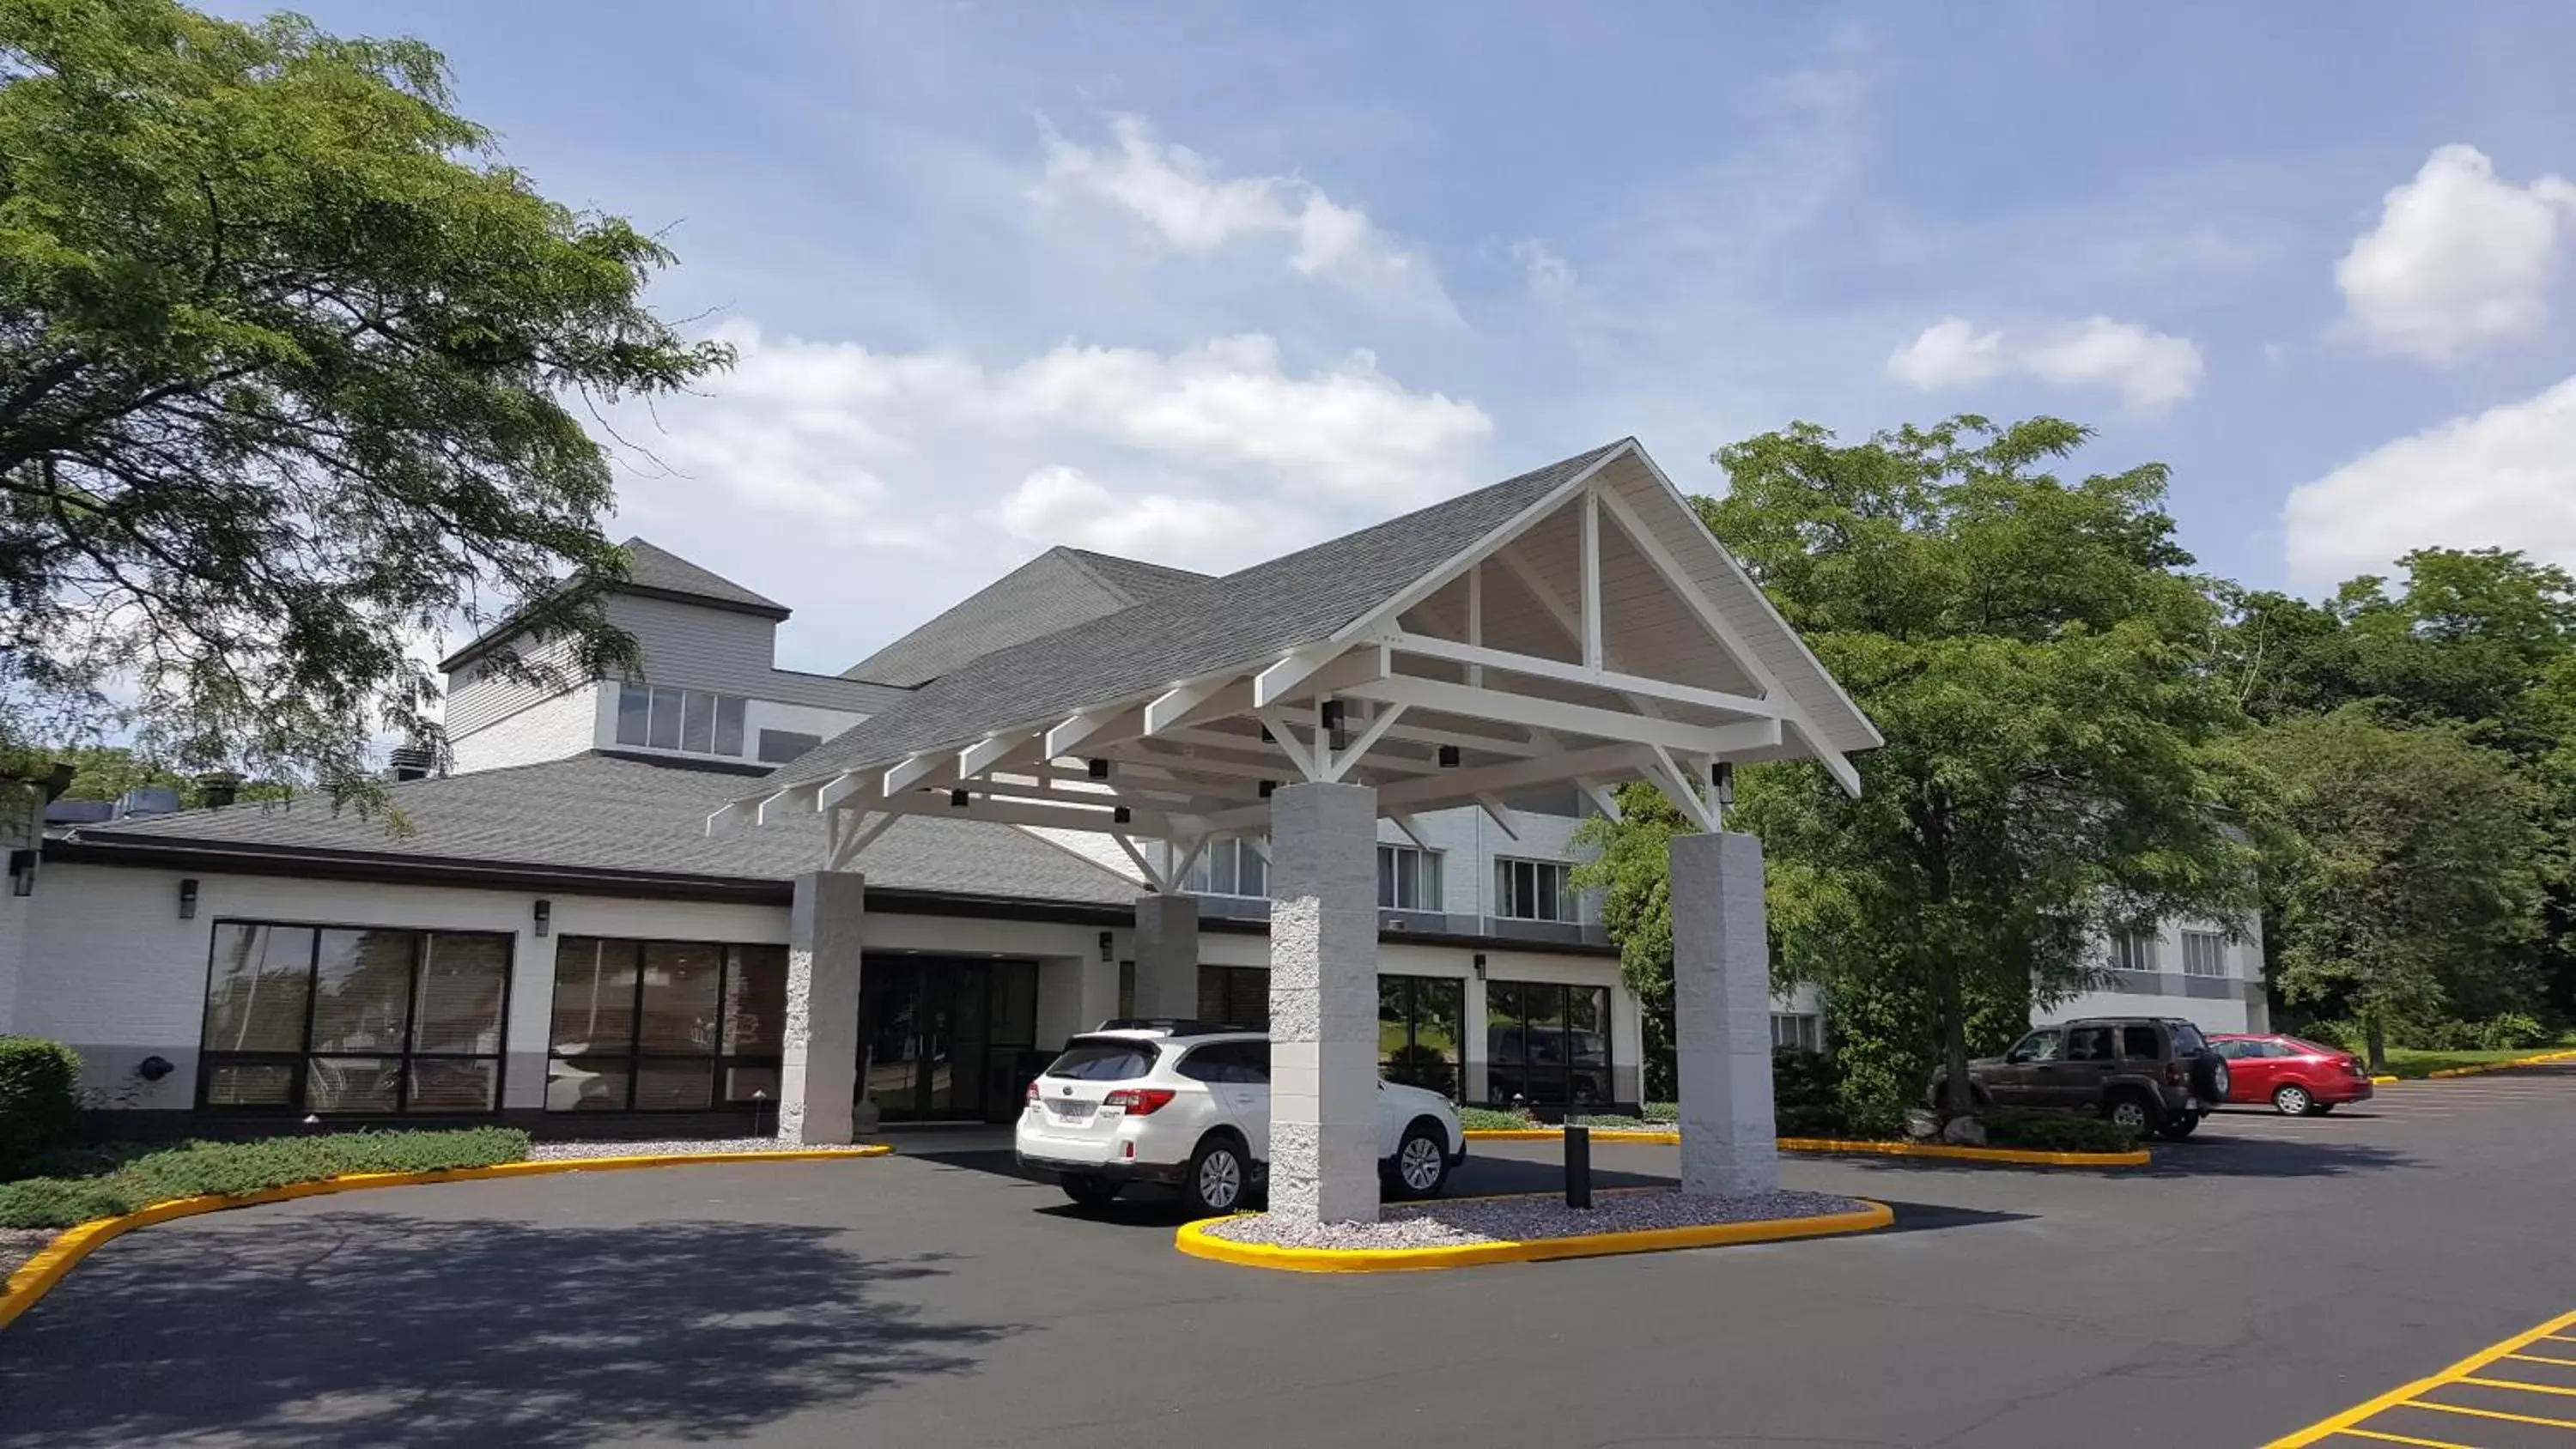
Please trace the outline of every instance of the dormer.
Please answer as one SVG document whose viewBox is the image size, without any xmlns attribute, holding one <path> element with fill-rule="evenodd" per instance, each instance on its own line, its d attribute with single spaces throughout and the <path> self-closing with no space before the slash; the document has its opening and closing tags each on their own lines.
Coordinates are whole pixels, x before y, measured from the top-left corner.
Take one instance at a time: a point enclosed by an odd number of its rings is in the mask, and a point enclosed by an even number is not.
<svg viewBox="0 0 2576 1449">
<path fill-rule="evenodd" d="M 774 664 L 776 627 L 790 617 L 790 609 L 638 537 L 623 543 L 630 572 L 605 600 L 606 617 L 637 640 L 644 664 L 634 678 L 584 681 L 548 691 L 482 672 L 480 657 L 514 634 L 508 620 L 441 663 L 448 676 L 446 720 L 455 773 L 566 758 L 592 749 L 750 766 L 782 763 L 876 712 L 902 692 L 865 681 L 779 669 Z M 561 664 L 570 656 L 566 645 L 555 644 L 526 651 L 532 659 Z"/>
</svg>

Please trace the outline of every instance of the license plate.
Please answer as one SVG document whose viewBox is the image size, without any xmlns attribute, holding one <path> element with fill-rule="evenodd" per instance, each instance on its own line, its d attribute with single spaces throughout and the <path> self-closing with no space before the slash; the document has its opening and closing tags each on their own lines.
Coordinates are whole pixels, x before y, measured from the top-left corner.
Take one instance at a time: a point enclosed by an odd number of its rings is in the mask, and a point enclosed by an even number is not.
<svg viewBox="0 0 2576 1449">
<path fill-rule="evenodd" d="M 1095 1104 L 1089 1102 L 1067 1101 L 1049 1104 L 1054 1113 L 1062 1120 L 1071 1121 L 1080 1121 L 1089 1119 L 1093 1113 Z"/>
</svg>

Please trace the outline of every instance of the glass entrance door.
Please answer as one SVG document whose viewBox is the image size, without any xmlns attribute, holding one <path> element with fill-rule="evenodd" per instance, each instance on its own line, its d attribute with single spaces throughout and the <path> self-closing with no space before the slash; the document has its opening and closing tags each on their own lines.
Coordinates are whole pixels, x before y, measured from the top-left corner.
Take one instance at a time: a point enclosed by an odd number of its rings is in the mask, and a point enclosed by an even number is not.
<svg viewBox="0 0 2576 1449">
<path fill-rule="evenodd" d="M 860 1039 L 865 1053 L 860 1080 L 885 1122 L 1007 1121 L 1020 1105 L 1010 1097 L 1017 1058 L 1034 1043 L 1035 962 L 951 958 L 870 956 L 861 964 Z"/>
</svg>

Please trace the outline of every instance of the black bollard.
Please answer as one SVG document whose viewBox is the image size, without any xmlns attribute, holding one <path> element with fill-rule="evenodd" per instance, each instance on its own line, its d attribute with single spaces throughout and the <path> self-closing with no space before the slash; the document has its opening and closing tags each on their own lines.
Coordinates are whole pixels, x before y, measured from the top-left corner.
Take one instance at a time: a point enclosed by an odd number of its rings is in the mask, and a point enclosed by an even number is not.
<svg viewBox="0 0 2576 1449">
<path fill-rule="evenodd" d="M 1590 1161 L 1588 1128 L 1569 1125 L 1563 1130 L 1563 1149 L 1565 1173 L 1565 1196 L 1568 1208 L 1589 1209 L 1592 1205 Z"/>
</svg>

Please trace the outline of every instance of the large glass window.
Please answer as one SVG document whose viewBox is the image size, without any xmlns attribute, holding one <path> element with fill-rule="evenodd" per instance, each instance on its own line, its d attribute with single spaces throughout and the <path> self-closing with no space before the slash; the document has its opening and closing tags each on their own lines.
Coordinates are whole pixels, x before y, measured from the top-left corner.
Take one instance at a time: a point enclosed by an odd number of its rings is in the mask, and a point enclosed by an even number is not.
<svg viewBox="0 0 2576 1449">
<path fill-rule="evenodd" d="M 1771 1014 L 1772 1042 L 1775 1049 L 1789 1048 L 1819 1053 L 1823 1047 L 1822 1023 L 1819 1015 L 1807 1013 L 1776 1013 Z"/>
<path fill-rule="evenodd" d="M 1193 894 L 1267 898 L 1266 861 L 1252 841 L 1234 838 L 1209 843 L 1189 872 L 1185 888 Z"/>
<path fill-rule="evenodd" d="M 2181 935 L 2184 974 L 2189 976 L 2220 977 L 2226 975 L 2224 938 L 2220 933 L 2198 930 L 2184 930 Z"/>
<path fill-rule="evenodd" d="M 215 924 L 204 1019 L 198 1102 L 207 1109 L 267 1109 L 328 1114 L 487 1113 L 499 1107 L 502 1037 L 512 938 L 500 933 L 459 933 L 221 921 Z"/>
<path fill-rule="evenodd" d="M 1531 1103 L 1587 1106 L 1614 1101 L 1611 1074 L 1608 988 L 1545 983 L 1492 982 L 1487 986 L 1488 1094 L 1491 1100 L 1507 1103 L 1518 1097 Z"/>
<path fill-rule="evenodd" d="M 2122 931 L 2112 937 L 2113 966 L 2121 971 L 2154 972 L 2157 968 L 2156 935 L 2148 931 Z"/>
<path fill-rule="evenodd" d="M 621 684 L 617 715 L 617 743 L 625 746 L 739 757 L 745 753 L 746 700 L 741 697 L 666 687 L 652 687 L 632 682 Z"/>
<path fill-rule="evenodd" d="M 1575 921 L 1576 894 L 1567 887 L 1568 866 L 1561 862 L 1505 858 L 1496 858 L 1495 915 L 1508 919 L 1560 922 Z"/>
<path fill-rule="evenodd" d="M 1415 911 L 1438 911 L 1443 909 L 1439 855 L 1408 846 L 1382 845 L 1378 847 L 1379 907 Z"/>
<path fill-rule="evenodd" d="M 1379 1017 L 1382 1077 L 1387 1081 L 1425 1088 L 1458 1099 L 1463 1090 L 1462 1044 L 1465 982 L 1459 979 L 1381 975 Z"/>
<path fill-rule="evenodd" d="M 1249 1030 L 1266 1030 L 1269 1024 L 1268 971 L 1258 968 L 1200 966 L 1197 1019 L 1210 1023 L 1240 1027 Z"/>
<path fill-rule="evenodd" d="M 785 947 L 566 936 L 557 945 L 546 1104 L 548 1111 L 699 1111 L 778 1098 L 786 999 Z"/>
</svg>

